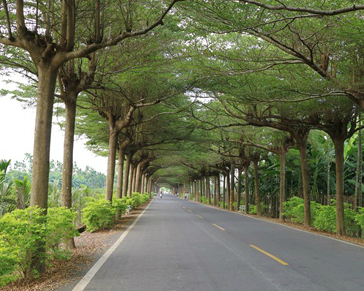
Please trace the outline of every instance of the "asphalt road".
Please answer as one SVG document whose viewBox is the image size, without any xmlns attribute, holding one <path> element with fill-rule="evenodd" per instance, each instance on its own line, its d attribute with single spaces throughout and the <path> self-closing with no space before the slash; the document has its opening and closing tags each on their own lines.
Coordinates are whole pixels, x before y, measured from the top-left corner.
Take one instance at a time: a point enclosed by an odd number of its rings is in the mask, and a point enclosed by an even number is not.
<svg viewBox="0 0 364 291">
<path fill-rule="evenodd" d="M 172 291 L 189 290 L 212 291 L 234 290 L 259 291 L 281 290 L 292 291 L 300 290 L 325 291 L 364 291 L 364 248 L 352 245 L 346 243 L 238 214 L 219 210 L 196 203 L 165 195 L 162 199 L 156 198 L 119 245 L 91 279 L 87 285 L 69 290 Z"/>
</svg>

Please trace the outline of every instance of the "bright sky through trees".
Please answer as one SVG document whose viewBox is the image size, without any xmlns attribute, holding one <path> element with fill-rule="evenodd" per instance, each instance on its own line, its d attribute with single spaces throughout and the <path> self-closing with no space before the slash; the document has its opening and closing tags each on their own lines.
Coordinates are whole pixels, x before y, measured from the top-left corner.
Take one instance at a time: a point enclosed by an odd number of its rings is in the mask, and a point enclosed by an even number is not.
<svg viewBox="0 0 364 291">
<path fill-rule="evenodd" d="M 0 97 L 0 159 L 19 161 L 23 160 L 25 153 L 33 154 L 34 125 L 35 119 L 35 108 L 23 108 L 21 103 L 8 97 Z M 75 146 L 75 161 L 79 167 L 84 168 L 90 166 L 99 172 L 106 173 L 107 159 L 103 157 L 97 156 L 93 153 L 87 150 L 84 146 L 84 140 L 80 139 L 76 139 Z M 51 159 L 55 160 L 62 161 L 63 147 L 63 132 L 57 124 L 52 127 L 51 154 Z M 56 117 L 55 116 L 53 122 L 57 122 Z"/>
</svg>

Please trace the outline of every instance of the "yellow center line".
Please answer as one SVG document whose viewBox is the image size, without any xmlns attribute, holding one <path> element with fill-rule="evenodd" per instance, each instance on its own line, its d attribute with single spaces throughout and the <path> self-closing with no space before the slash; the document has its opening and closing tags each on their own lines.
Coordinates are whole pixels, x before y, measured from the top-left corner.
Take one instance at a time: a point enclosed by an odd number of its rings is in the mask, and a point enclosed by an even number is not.
<svg viewBox="0 0 364 291">
<path fill-rule="evenodd" d="M 184 209 L 187 207 L 183 206 L 183 210 Z"/>
<path fill-rule="evenodd" d="M 225 231 L 225 229 L 215 224 L 213 224 L 214 226 L 224 231 Z"/>
<path fill-rule="evenodd" d="M 193 212 L 189 209 L 187 210 L 191 213 Z"/>
<path fill-rule="evenodd" d="M 199 215 L 196 215 L 200 218 L 203 219 L 203 217 Z"/>
<path fill-rule="evenodd" d="M 249 246 L 251 247 L 266 255 L 275 260 L 281 264 L 286 266 L 290 265 L 289 264 L 285 262 L 273 255 L 263 250 L 256 246 L 252 245 Z"/>
</svg>

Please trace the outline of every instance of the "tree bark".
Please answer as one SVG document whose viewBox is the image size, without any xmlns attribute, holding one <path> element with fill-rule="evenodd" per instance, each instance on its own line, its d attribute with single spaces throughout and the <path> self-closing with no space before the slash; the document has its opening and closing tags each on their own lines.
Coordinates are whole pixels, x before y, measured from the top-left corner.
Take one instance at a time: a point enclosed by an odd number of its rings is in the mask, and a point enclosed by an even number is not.
<svg viewBox="0 0 364 291">
<path fill-rule="evenodd" d="M 63 153 L 63 158 L 62 181 L 62 207 L 71 208 L 72 206 L 72 185 L 73 163 L 73 159 L 74 137 L 75 128 L 76 108 L 76 102 L 72 101 L 77 99 L 72 98 L 73 100 L 65 103 L 66 109 L 65 116 L 65 131 Z"/>
<path fill-rule="evenodd" d="M 108 155 L 108 164 L 107 173 L 106 184 L 105 199 L 109 201 L 112 201 L 113 190 L 115 173 L 116 155 L 117 147 L 118 133 L 120 132 L 116 131 L 110 130 L 109 136 Z"/>
<path fill-rule="evenodd" d="M 65 128 L 63 161 L 62 178 L 62 199 L 61 203 L 62 207 L 71 208 L 72 206 L 72 187 L 73 165 L 73 159 L 74 137 L 75 128 L 76 110 L 76 102 L 73 100 L 77 100 L 76 96 L 69 98 L 72 100 L 64 103 L 66 107 L 65 118 Z M 69 239 L 65 239 L 65 244 L 67 249 L 74 249 L 76 246 L 73 238 Z"/>
<path fill-rule="evenodd" d="M 298 148 L 300 153 L 301 166 L 302 182 L 304 205 L 304 226 L 309 227 L 311 223 L 310 201 L 309 175 L 309 167 L 307 157 L 307 137 L 302 139 L 298 141 L 296 138 Z"/>
<path fill-rule="evenodd" d="M 117 183 L 116 198 L 122 198 L 123 181 L 124 167 L 125 151 L 123 147 L 121 146 L 119 146 L 118 159 L 118 176 Z"/>
<path fill-rule="evenodd" d="M 206 179 L 206 192 L 208 204 L 211 205 L 211 191 L 210 182 L 210 178 L 207 174 Z"/>
<path fill-rule="evenodd" d="M 129 183 L 129 176 L 131 161 L 132 157 L 132 153 L 130 152 L 129 152 L 126 159 L 125 169 L 124 173 L 123 182 L 123 187 L 122 196 L 125 197 L 127 196 Z"/>
<path fill-rule="evenodd" d="M 338 138 L 333 140 L 335 149 L 336 174 L 336 231 L 338 236 L 345 235 L 344 212 L 344 155 L 344 140 Z"/>
<path fill-rule="evenodd" d="M 232 211 L 234 210 L 233 206 L 234 200 L 234 187 L 235 181 L 234 176 L 235 172 L 235 168 L 232 164 L 231 169 L 231 171 L 230 176 L 231 174 L 230 182 L 231 186 L 230 184 L 230 197 L 229 206 L 229 210 Z"/>
<path fill-rule="evenodd" d="M 283 203 L 285 202 L 286 198 L 286 151 L 283 151 L 278 155 L 280 163 L 280 184 L 279 203 L 279 219 L 282 221 L 284 221 L 283 208 Z"/>
<path fill-rule="evenodd" d="M 38 206 L 46 210 L 48 201 L 48 190 L 50 151 L 51 130 L 53 113 L 54 93 L 58 69 L 49 65 L 47 66 L 38 66 L 38 98 L 37 102 L 34 141 L 33 160 L 31 195 L 30 206 Z M 36 269 L 42 272 L 44 269 L 44 265 L 41 270 Z"/>
<path fill-rule="evenodd" d="M 260 216 L 262 215 L 261 207 L 260 202 L 259 183 L 259 179 L 258 164 L 259 161 L 258 160 L 254 160 L 253 162 L 254 166 L 254 178 L 255 194 L 257 210 L 257 215 Z"/>
<path fill-rule="evenodd" d="M 237 197 L 237 208 L 236 210 L 238 211 L 240 206 L 241 196 L 242 190 L 241 192 L 242 188 L 242 168 L 240 165 L 238 168 L 238 179 L 237 183 L 238 181 Z"/>
<path fill-rule="evenodd" d="M 244 166 L 244 174 L 245 192 L 245 213 L 248 214 L 249 212 L 249 185 L 248 176 L 249 164 L 251 163 L 245 163 Z"/>
</svg>

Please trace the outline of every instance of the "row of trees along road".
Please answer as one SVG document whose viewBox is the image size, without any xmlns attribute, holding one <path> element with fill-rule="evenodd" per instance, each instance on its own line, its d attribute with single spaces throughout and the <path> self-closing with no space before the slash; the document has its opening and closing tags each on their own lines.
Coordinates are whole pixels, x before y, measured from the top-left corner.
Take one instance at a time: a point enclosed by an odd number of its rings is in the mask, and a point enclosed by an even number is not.
<svg viewBox="0 0 364 291">
<path fill-rule="evenodd" d="M 267 165 L 275 163 L 273 153 L 277 155 L 280 168 L 277 210 L 282 218 L 282 206 L 287 196 L 287 187 L 291 185 L 290 195 L 301 188 L 305 203 L 305 225 L 310 226 L 311 174 L 310 170 L 311 154 L 326 150 L 327 168 L 327 194 L 330 195 L 331 163 L 335 163 L 337 234 L 344 235 L 345 157 L 349 158 L 347 140 L 360 140 L 360 112 L 364 108 L 362 88 L 363 41 L 362 34 L 364 5 L 350 1 L 327 3 L 307 1 L 177 1 L 83 1 L 41 1 L 3 0 L 1 5 L 0 34 L 2 72 L 16 71 L 25 74 L 37 83 L 36 102 L 37 109 L 35 129 L 32 178 L 31 205 L 47 209 L 50 137 L 55 96 L 65 104 L 57 107 L 57 112 L 64 112 L 65 137 L 62 185 L 62 205 L 69 208 L 72 204 L 73 141 L 75 133 L 87 135 L 89 148 L 97 153 L 109 155 L 105 199 L 113 198 L 116 158 L 118 162 L 116 197 L 128 195 L 134 190 L 152 191 L 152 185 L 173 187 L 179 192 L 182 184 L 198 199 L 204 198 L 212 204 L 238 209 L 243 188 L 245 207 L 249 210 L 249 166 L 254 165 L 254 191 L 258 214 L 262 213 L 260 198 L 273 199 L 275 190 L 266 186 L 270 183 Z M 361 147 L 358 152 L 355 205 L 362 196 Z M 317 201 L 323 197 L 323 190 L 318 185 L 319 175 L 314 173 L 314 191 Z M 33 267 L 40 273 L 45 269 L 34 253 Z M 325 138 L 317 138 L 307 145 L 315 130 L 326 132 Z M 293 147 L 299 151 L 300 169 L 293 162 Z M 335 161 L 329 161 L 331 138 L 335 152 Z M 264 181 L 259 177 L 259 166 L 266 169 Z M 29 96 L 34 90 L 29 85 L 23 94 Z M 240 183 L 243 170 L 245 185 Z M 40 241 L 38 253 L 44 251 Z M 318 144 L 325 147 L 315 149 Z"/>
</svg>

